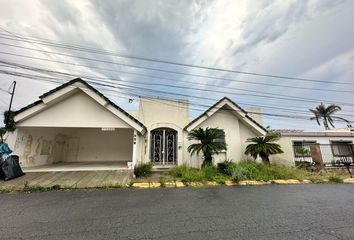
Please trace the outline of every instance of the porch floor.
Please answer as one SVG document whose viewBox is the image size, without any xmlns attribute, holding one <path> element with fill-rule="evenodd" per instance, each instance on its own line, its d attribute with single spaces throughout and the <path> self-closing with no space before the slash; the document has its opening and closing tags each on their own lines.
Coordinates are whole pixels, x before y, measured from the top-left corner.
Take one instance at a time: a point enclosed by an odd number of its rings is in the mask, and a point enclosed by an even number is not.
<svg viewBox="0 0 354 240">
<path fill-rule="evenodd" d="M 127 166 L 127 162 L 119 161 L 121 162 L 62 162 L 51 164 L 33 167 L 24 167 L 22 168 L 24 172 L 28 173 L 33 172 L 53 172 L 74 171 L 96 171 L 117 170 L 130 170 Z"/>
</svg>

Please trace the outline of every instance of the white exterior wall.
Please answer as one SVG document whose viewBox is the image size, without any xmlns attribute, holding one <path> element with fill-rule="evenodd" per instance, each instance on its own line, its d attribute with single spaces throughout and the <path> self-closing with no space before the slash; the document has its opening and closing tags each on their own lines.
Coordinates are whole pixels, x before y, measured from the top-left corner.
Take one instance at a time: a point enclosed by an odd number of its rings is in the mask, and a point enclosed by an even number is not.
<svg viewBox="0 0 354 240">
<path fill-rule="evenodd" d="M 18 127 L 76 127 L 105 128 L 132 128 L 128 124 L 109 111 L 85 93 L 81 91 L 76 91 L 71 94 L 62 101 L 54 101 L 54 103 L 50 102 L 43 110 L 17 123 Z"/>
<path fill-rule="evenodd" d="M 155 129 L 160 128 L 169 128 L 173 129 L 177 131 L 177 164 L 183 164 L 184 160 L 183 155 L 185 146 L 184 143 L 184 133 L 183 128 L 189 123 L 189 118 L 188 101 L 174 101 L 161 99 L 157 99 L 141 98 L 140 100 L 139 111 L 137 116 L 139 121 L 143 123 L 147 127 L 147 132 L 142 140 L 141 149 L 141 158 L 140 162 L 145 163 L 150 162 L 150 132 Z"/>
<path fill-rule="evenodd" d="M 284 153 L 271 156 L 270 159 L 271 163 L 290 165 L 294 165 L 295 163 L 295 159 L 293 147 L 293 142 L 296 141 L 305 141 L 303 142 L 309 141 L 313 141 L 320 144 L 331 144 L 332 141 L 350 141 L 354 142 L 354 137 L 325 136 L 318 136 L 314 137 L 304 136 L 282 136 L 277 143 L 280 144 L 281 148 L 282 149 Z"/>
<path fill-rule="evenodd" d="M 205 127 L 223 129 L 225 132 L 225 139 L 227 146 L 227 151 L 218 154 L 213 156 L 215 163 L 221 162 L 225 160 L 229 160 L 237 162 L 250 157 L 244 155 L 245 149 L 247 145 L 246 141 L 248 138 L 257 136 L 257 134 L 255 133 L 241 121 L 240 122 L 239 118 L 229 111 L 220 109 L 207 119 L 195 128 L 207 128 Z M 186 150 L 185 155 L 188 164 L 194 167 L 200 167 L 202 160 L 202 156 L 197 156 L 195 155 L 191 156 Z M 192 143 L 186 139 L 186 149 Z"/>
</svg>

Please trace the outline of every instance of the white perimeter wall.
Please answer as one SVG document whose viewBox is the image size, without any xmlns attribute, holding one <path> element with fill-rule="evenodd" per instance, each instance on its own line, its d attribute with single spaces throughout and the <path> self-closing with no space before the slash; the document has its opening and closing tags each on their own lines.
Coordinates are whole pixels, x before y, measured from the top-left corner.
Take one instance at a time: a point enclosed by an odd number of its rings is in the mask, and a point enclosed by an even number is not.
<svg viewBox="0 0 354 240">
<path fill-rule="evenodd" d="M 13 150 L 15 155 L 19 155 L 22 166 L 35 166 L 59 162 L 88 162 L 111 161 L 131 161 L 132 157 L 133 139 L 133 129 L 118 129 L 111 131 L 104 132 L 96 128 L 23 128 L 19 127 L 13 134 L 9 136 L 8 143 Z"/>
</svg>

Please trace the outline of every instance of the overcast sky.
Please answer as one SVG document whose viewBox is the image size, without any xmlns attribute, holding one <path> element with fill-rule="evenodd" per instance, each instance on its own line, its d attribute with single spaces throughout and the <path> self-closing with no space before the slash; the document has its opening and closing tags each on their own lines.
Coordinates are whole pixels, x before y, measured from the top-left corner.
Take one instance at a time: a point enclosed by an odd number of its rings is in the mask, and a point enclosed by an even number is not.
<svg viewBox="0 0 354 240">
<path fill-rule="evenodd" d="M 255 0 L 218 0 L 214 1 L 166 0 L 135 1 L 131 0 L 93 1 L 70 1 L 0 0 L 0 61 L 4 61 L 69 73 L 85 80 L 85 76 L 96 77 L 96 80 L 113 81 L 119 84 L 133 85 L 139 87 L 134 89 L 115 89 L 94 85 L 115 102 L 126 110 L 136 110 L 139 96 L 153 96 L 188 99 L 191 103 L 191 117 L 196 116 L 223 96 L 229 97 L 244 108 L 262 105 L 262 113 L 309 117 L 308 108 L 313 108 L 322 101 L 326 103 L 336 103 L 343 107 L 343 117 L 354 121 L 354 86 L 340 83 L 354 83 L 354 1 L 350 0 L 277 1 Z M 331 83 L 292 80 L 207 70 L 77 51 L 24 42 L 23 36 L 42 38 L 62 43 L 72 44 L 129 55 L 218 68 L 333 82 Z M 13 108 L 18 109 L 36 100 L 38 96 L 59 85 L 46 81 L 42 81 L 0 74 L 0 89 L 7 90 L 14 79 L 18 81 Z M 313 121 L 268 116 L 263 116 L 264 125 L 277 129 L 283 128 L 313 130 L 322 129 Z M 175 74 L 113 64 L 115 63 L 146 67 L 234 80 L 227 81 L 183 74 Z M 4 91 L 0 91 L 0 110 L 6 110 L 10 97 Z M 0 64 L 0 69 L 20 73 L 25 71 L 19 69 L 9 68 Z M 311 99 L 284 100 L 280 95 Z M 176 88 L 151 85 L 151 83 L 166 84 L 183 87 Z M 58 75 L 62 82 L 70 80 L 72 76 Z M 42 51 L 48 51 L 77 56 L 82 58 L 64 56 Z M 129 98 L 136 99 L 132 104 L 127 103 Z M 8 54 L 21 54 L 26 57 L 13 56 Z M 336 123 L 336 127 L 342 127 L 346 124 Z M 25 72 L 39 76 L 39 72 Z M 154 91 L 141 90 L 148 87 Z M 141 76 L 136 73 L 155 77 Z M 269 86 L 269 84 L 285 86 Z M 92 61 L 86 58 L 102 61 Z M 165 94 L 171 92 L 176 94 Z"/>
</svg>

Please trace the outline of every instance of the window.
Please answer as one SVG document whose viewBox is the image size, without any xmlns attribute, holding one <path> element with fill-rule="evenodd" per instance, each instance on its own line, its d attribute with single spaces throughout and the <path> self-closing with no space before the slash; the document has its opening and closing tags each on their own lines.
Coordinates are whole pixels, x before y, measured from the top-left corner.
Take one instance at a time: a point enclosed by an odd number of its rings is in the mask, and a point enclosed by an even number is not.
<svg viewBox="0 0 354 240">
<path fill-rule="evenodd" d="M 338 142 L 332 141 L 331 143 L 331 147 L 334 158 L 335 157 L 352 156 L 352 152 L 351 145 L 349 145 L 353 142 L 336 141 Z"/>
<path fill-rule="evenodd" d="M 224 142 L 225 144 L 225 135 L 221 135 L 223 136 L 219 136 L 219 137 L 214 139 L 214 142 Z"/>
<path fill-rule="evenodd" d="M 294 154 L 296 158 L 301 157 L 311 157 L 310 145 L 316 143 L 316 141 L 295 141 L 294 140 L 293 145 Z"/>
</svg>

